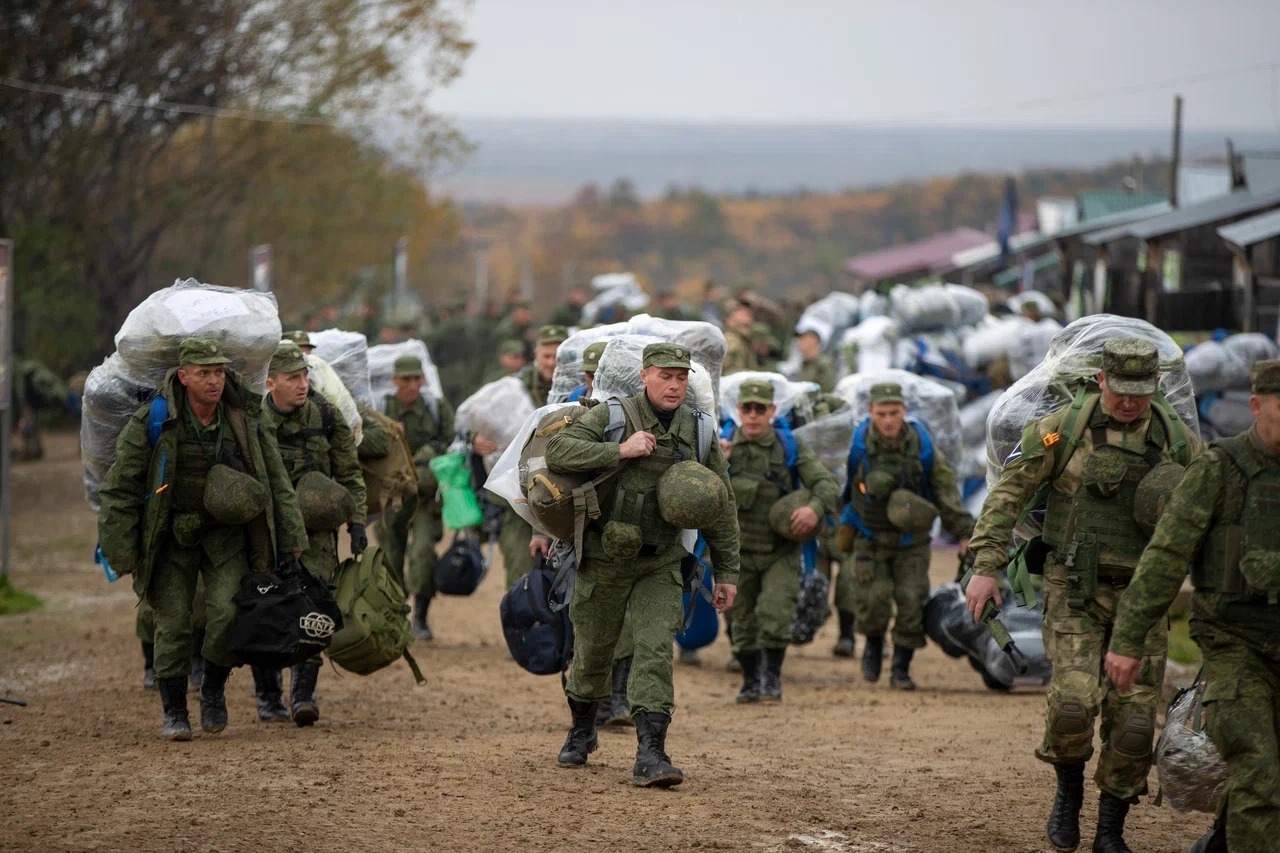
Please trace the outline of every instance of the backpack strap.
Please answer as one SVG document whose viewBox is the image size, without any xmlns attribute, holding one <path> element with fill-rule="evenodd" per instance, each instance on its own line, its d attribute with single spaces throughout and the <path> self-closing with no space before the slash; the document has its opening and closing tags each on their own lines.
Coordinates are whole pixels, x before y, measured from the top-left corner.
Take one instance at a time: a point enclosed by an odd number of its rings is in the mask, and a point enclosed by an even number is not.
<svg viewBox="0 0 1280 853">
<path fill-rule="evenodd" d="M 609 413 L 609 418 L 604 435 L 604 441 L 612 443 L 620 443 L 625 432 L 626 422 L 626 413 L 624 409 L 622 400 L 618 398 L 610 398 L 607 402 Z"/>
<path fill-rule="evenodd" d="M 1062 440 L 1054 444 L 1055 459 L 1050 482 L 1057 480 L 1065 470 L 1075 450 L 1085 446 L 1083 436 L 1100 398 L 1100 393 L 1089 391 L 1088 382 L 1082 382 L 1077 389 L 1059 433 Z"/>
<path fill-rule="evenodd" d="M 931 435 L 926 427 L 918 421 L 911 421 L 910 424 L 917 434 L 920 443 L 919 460 L 922 466 L 924 475 L 924 481 L 922 485 L 922 496 L 929 500 L 933 500 L 931 483 L 931 479 L 935 455 L 935 446 Z"/>
<path fill-rule="evenodd" d="M 717 432 L 710 426 L 710 416 L 698 409 L 694 409 L 695 423 L 696 448 L 697 462 L 705 465 L 709 456 L 712 442 Z"/>
<path fill-rule="evenodd" d="M 1185 423 L 1173 408 L 1171 403 L 1165 396 L 1163 391 L 1159 391 L 1152 401 L 1152 408 L 1164 429 L 1168 453 L 1171 459 L 1184 467 L 1189 464 L 1188 429 Z"/>
<path fill-rule="evenodd" d="M 847 461 L 847 481 L 841 497 L 842 503 L 850 503 L 857 473 L 867 454 L 867 447 L 866 438 L 870 423 L 869 418 L 864 418 L 855 429 Z"/>
<path fill-rule="evenodd" d="M 158 392 L 152 398 L 150 402 L 147 430 L 148 445 L 153 449 L 157 446 L 164 424 L 168 418 L 168 404 L 166 398 Z"/>
<path fill-rule="evenodd" d="M 783 448 L 784 454 L 784 463 L 789 473 L 793 490 L 798 490 L 801 486 L 797 464 L 798 460 L 798 445 L 794 435 L 785 421 L 775 420 L 773 426 L 775 434 Z"/>
</svg>

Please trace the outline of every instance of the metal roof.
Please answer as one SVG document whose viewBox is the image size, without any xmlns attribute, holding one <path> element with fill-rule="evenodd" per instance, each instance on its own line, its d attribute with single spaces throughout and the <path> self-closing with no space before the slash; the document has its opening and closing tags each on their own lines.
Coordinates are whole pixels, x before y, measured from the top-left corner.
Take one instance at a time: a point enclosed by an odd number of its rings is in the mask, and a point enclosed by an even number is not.
<svg viewBox="0 0 1280 853">
<path fill-rule="evenodd" d="M 1137 221 L 1162 215 L 1173 209 L 1166 200 L 1145 206 L 1101 216 L 1088 222 L 1082 222 L 1049 235 L 1045 235 L 1040 239 L 1023 247 L 1023 250 L 1032 250 L 1060 239 L 1068 239 L 1116 226 L 1127 226 Z"/>
<path fill-rule="evenodd" d="M 949 271 L 952 267 L 952 257 L 958 252 L 990 242 L 990 235 L 972 228 L 959 228 L 926 239 L 894 247 L 862 254 L 846 260 L 843 265 L 846 271 L 864 280 L 878 281 L 933 272 Z"/>
<path fill-rule="evenodd" d="M 1185 230 L 1243 216 L 1253 212 L 1280 206 L 1280 189 L 1264 193 L 1251 193 L 1245 189 L 1230 194 L 1172 210 L 1166 214 L 1141 220 L 1129 226 L 1105 229 L 1088 235 L 1083 242 L 1095 246 L 1125 237 L 1134 237 L 1140 239 L 1152 239 Z"/>
<path fill-rule="evenodd" d="M 1249 218 L 1218 229 L 1217 233 L 1230 244 L 1244 248 L 1266 240 L 1280 236 L 1280 210 L 1273 211 Z"/>
<path fill-rule="evenodd" d="M 1088 190 L 1079 193 L 1079 205 L 1081 216 L 1081 222 L 1090 222 L 1110 215 L 1147 207 L 1167 201 L 1167 197 L 1161 194 L 1132 192 L 1123 190 Z"/>
</svg>

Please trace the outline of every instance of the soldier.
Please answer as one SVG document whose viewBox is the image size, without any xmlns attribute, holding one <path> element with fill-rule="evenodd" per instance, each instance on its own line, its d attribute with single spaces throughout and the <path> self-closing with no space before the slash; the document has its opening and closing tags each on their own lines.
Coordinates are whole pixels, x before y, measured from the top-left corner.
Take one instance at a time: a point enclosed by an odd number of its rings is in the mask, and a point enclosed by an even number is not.
<svg viewBox="0 0 1280 853">
<path fill-rule="evenodd" d="M 520 341 L 508 340 L 498 345 L 498 364 L 488 372 L 485 379 L 486 383 L 496 381 L 505 377 L 519 374 L 526 365 L 524 345 Z"/>
<path fill-rule="evenodd" d="M 737 303 L 731 309 L 726 320 L 724 331 L 726 342 L 726 349 L 722 369 L 722 375 L 728 375 L 735 372 L 759 369 L 756 355 L 751 342 L 751 331 L 753 316 L 751 309 L 744 304 Z"/>
<path fill-rule="evenodd" d="M 680 543 L 680 527 L 702 527 L 715 565 L 714 606 L 723 614 L 733 605 L 739 565 L 737 518 L 727 486 L 727 466 L 714 436 L 715 422 L 683 404 L 688 384 L 689 350 L 679 345 L 663 343 L 647 345 L 642 354 L 643 392 L 621 401 L 627 418 L 623 438 L 618 444 L 604 441 L 611 411 L 599 405 L 551 439 L 546 457 L 550 469 L 563 472 L 599 472 L 618 469 L 618 475 L 607 488 L 600 518 L 588 525 L 570 612 L 575 630 L 574 658 L 565 689 L 574 722 L 557 761 L 561 766 L 582 766 L 597 745 L 595 722 L 598 704 L 611 696 L 610 669 L 625 616 L 631 607 L 634 653 L 627 694 L 637 729 L 638 747 L 632 782 L 639 786 L 673 786 L 683 781 L 683 773 L 671 764 L 664 745 L 674 703 L 672 645 L 683 620 L 681 562 L 687 553 Z"/>
<path fill-rule="evenodd" d="M 143 688 L 149 690 L 159 689 L 155 679 L 154 659 L 155 619 L 153 610 L 144 597 L 136 607 L 135 632 L 141 643 L 144 660 L 144 671 Z M 192 643 L 189 688 L 198 691 L 203 681 L 204 660 L 200 653 L 203 645 L 206 623 L 204 603 L 205 595 L 202 583 L 197 583 L 192 602 Z"/>
<path fill-rule="evenodd" d="M 386 510 L 377 525 L 377 536 L 393 569 L 403 577 L 406 554 L 408 560 L 407 591 L 413 598 L 412 629 L 415 637 L 425 640 L 434 639 L 428 623 L 428 610 L 435 593 L 434 569 L 437 559 L 435 547 L 444 534 L 440 503 L 420 496 L 406 500 L 399 510 Z M 447 451 L 454 435 L 454 412 L 447 400 L 423 395 L 424 372 L 421 360 L 415 356 L 400 356 L 393 365 L 393 381 L 396 391 L 385 398 L 385 415 L 401 425 L 417 465 Z"/>
<path fill-rule="evenodd" d="M 510 313 L 494 328 L 493 339 L 498 341 L 515 340 L 520 342 L 525 348 L 526 356 L 530 354 L 535 331 L 529 302 L 525 300 L 512 301 Z"/>
<path fill-rule="evenodd" d="M 1184 463 L 1200 455 L 1200 444 L 1163 399 L 1158 397 L 1158 353 L 1150 342 L 1124 337 L 1105 342 L 1097 385 L 1079 388 L 1074 402 L 1027 426 L 1021 436 L 1021 456 L 1006 464 L 984 505 L 973 539 L 975 573 L 967 589 L 967 606 L 978 620 L 989 599 L 1000 603 L 996 575 L 1008 562 L 1007 548 L 1012 529 L 1028 504 L 1039 504 L 1038 490 L 1048 498 L 1044 527 L 1045 645 L 1054 670 L 1047 696 L 1044 738 L 1035 755 L 1054 766 L 1058 787 L 1047 825 L 1048 840 L 1058 849 L 1069 850 L 1077 847 L 1085 765 L 1093 752 L 1094 722 L 1101 709 L 1103 746 L 1095 778 L 1101 794 L 1094 850 L 1124 850 L 1123 826 L 1129 805 L 1145 792 L 1166 651 L 1166 623 L 1153 626 L 1140 644 L 1146 660 L 1137 690 L 1123 698 L 1103 681 L 1103 655 L 1121 594 L 1129 582 L 1149 537 L 1133 519 L 1137 483 L 1163 458 Z"/>
<path fill-rule="evenodd" d="M 246 571 L 273 569 L 278 559 L 295 561 L 309 545 L 298 503 L 272 434 L 260 423 L 261 400 L 237 374 L 224 367 L 230 362 L 215 339 L 190 338 L 180 343 L 178 367 L 167 374 L 159 390 L 167 405 L 167 416 L 153 448 L 148 433 L 152 404 L 142 406 L 125 427 L 117 443 L 117 455 L 100 491 L 99 533 L 102 552 L 117 573 L 134 575 L 134 590 L 153 607 L 155 622 L 155 672 L 164 710 L 163 736 L 170 741 L 192 738 L 185 697 L 191 657 L 192 603 L 198 579 L 204 579 L 207 626 L 202 654 L 206 661 L 200 696 L 202 729 L 215 734 L 228 724 L 224 688 L 234 662 L 227 645 L 236 610 L 232 600 Z"/>
<path fill-rule="evenodd" d="M 729 614 L 733 650 L 743 669 L 743 685 L 736 701 L 740 703 L 781 700 L 781 671 L 799 595 L 802 539 L 815 534 L 825 516 L 836 511 L 840 493 L 835 481 L 810 448 L 798 445 L 792 461 L 783 439 L 773 426 L 776 410 L 773 383 L 766 380 L 744 382 L 739 389 L 738 413 L 741 425 L 731 439 L 721 439 L 736 503 L 741 545 L 741 565 L 736 602 Z"/>
<path fill-rule="evenodd" d="M 346 522 L 352 552 L 357 558 L 368 544 L 365 528 L 366 492 L 352 431 L 334 406 L 310 387 L 307 361 L 297 343 L 282 340 L 272 358 L 266 382 L 267 395 L 263 403 L 263 424 L 275 437 L 283 463 L 296 490 L 308 532 L 309 546 L 300 558 L 304 568 L 328 584 L 334 582 L 338 565 L 337 527 Z M 265 667 L 252 667 L 260 721 L 271 722 L 292 719 L 299 727 L 312 725 L 320 718 L 315 690 L 322 659 L 319 655 L 291 669 L 291 706 L 287 712 L 282 702 L 281 671 Z"/>
<path fill-rule="evenodd" d="M 836 380 L 834 368 L 829 358 L 822 353 L 822 342 L 816 331 L 807 330 L 796 333 L 796 347 L 802 358 L 802 365 L 795 379 L 801 381 L 817 383 L 821 392 L 830 394 L 834 389 Z"/>
<path fill-rule="evenodd" d="M 600 358 L 607 344 L 607 341 L 598 341 L 587 346 L 583 352 L 582 364 L 585 379 L 583 384 L 574 389 L 567 398 L 567 402 L 576 402 L 583 398 L 591 395 L 594 385 L 594 377 L 599 365 Z"/>
<path fill-rule="evenodd" d="M 1253 365 L 1251 407 L 1255 425 L 1236 437 L 1220 440 L 1188 467 L 1166 507 L 1142 494 L 1153 506 L 1138 506 L 1159 523 L 1120 602 L 1104 666 L 1115 690 L 1123 694 L 1146 678 L 1150 655 L 1148 639 L 1178 594 L 1189 568 L 1193 585 L 1191 632 L 1202 651 L 1207 731 L 1231 771 L 1210 846 L 1192 849 L 1269 850 L 1280 835 L 1280 744 L 1277 740 L 1277 721 L 1280 717 L 1280 576 L 1276 555 L 1280 550 L 1274 498 L 1280 484 L 1280 359 Z"/>
<path fill-rule="evenodd" d="M 575 287 L 570 290 L 565 299 L 564 303 L 560 304 L 553 313 L 550 319 L 550 323 L 567 327 L 580 325 L 582 318 L 582 311 L 590 299 L 588 291 L 581 287 Z"/>
<path fill-rule="evenodd" d="M 750 334 L 751 347 L 756 359 L 756 369 L 770 372 L 774 371 L 778 357 L 780 356 L 781 344 L 773 334 L 771 329 L 767 323 L 757 321 L 752 323 Z"/>
<path fill-rule="evenodd" d="M 915 650 L 924 647 L 923 607 L 929 591 L 930 531 L 934 518 L 941 514 L 943 527 L 959 539 L 962 554 L 966 552 L 974 521 L 961 502 L 953 471 L 923 424 L 909 420 L 901 385 L 881 382 L 870 389 L 869 417 L 857 426 L 850 455 L 848 480 L 843 493 L 845 537 L 841 550 L 851 554 L 855 596 L 853 603 L 858 629 L 866 638 L 862 660 L 862 674 L 869 683 L 879 680 L 884 650 L 884 635 L 895 609 L 890 687 L 914 691 L 916 687 L 908 671 Z"/>
<path fill-rule="evenodd" d="M 283 333 L 282 340 L 291 342 L 295 344 L 299 347 L 303 354 L 311 354 L 315 348 L 311 341 L 309 333 L 304 330 L 292 330 Z"/>
<path fill-rule="evenodd" d="M 539 329 L 533 363 L 525 366 L 517 375 L 528 392 L 536 409 L 546 405 L 556 366 L 556 356 L 559 346 L 568 336 L 568 329 L 562 326 L 547 325 Z"/>
</svg>

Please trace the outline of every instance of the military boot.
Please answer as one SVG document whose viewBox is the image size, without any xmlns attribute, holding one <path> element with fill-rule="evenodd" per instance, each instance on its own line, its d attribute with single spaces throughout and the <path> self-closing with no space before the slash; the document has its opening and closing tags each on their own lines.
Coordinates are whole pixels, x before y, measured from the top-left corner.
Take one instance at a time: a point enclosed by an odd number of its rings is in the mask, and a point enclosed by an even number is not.
<svg viewBox="0 0 1280 853">
<path fill-rule="evenodd" d="M 231 671 L 229 667 L 220 666 L 211 662 L 206 662 L 202 684 L 199 693 L 201 713 L 201 728 L 208 733 L 218 733 L 225 729 L 228 719 L 225 697 L 225 685 Z"/>
<path fill-rule="evenodd" d="M 156 690 L 157 686 L 154 671 L 154 644 L 143 642 L 141 645 L 144 658 L 144 674 L 143 687 L 147 690 Z"/>
<path fill-rule="evenodd" d="M 186 692 L 187 676 L 176 676 L 167 678 L 158 678 L 156 682 L 161 697 L 164 715 L 162 727 L 162 737 L 170 741 L 190 741 L 192 737 L 187 707 Z"/>
<path fill-rule="evenodd" d="M 679 784 L 684 780 L 682 771 L 670 763 L 670 759 L 665 750 L 665 739 L 671 718 L 669 714 L 640 711 L 635 714 L 638 742 L 636 759 L 633 769 L 633 784 L 642 787 L 671 787 Z"/>
<path fill-rule="evenodd" d="M 612 696 L 609 705 L 609 716 L 606 723 L 612 725 L 619 725 L 630 726 L 634 725 L 627 695 L 629 679 L 633 660 L 632 656 L 614 661 L 612 672 Z"/>
<path fill-rule="evenodd" d="M 1105 792 L 1100 795 L 1097 826 L 1095 837 L 1092 848 L 1093 853 L 1133 853 L 1123 838 L 1124 823 L 1130 807 L 1130 803 Z"/>
<path fill-rule="evenodd" d="M 319 662 L 308 661 L 293 666 L 291 670 L 291 719 L 300 727 L 312 726 L 321 717 L 315 697 L 315 692 L 320 666 Z"/>
<path fill-rule="evenodd" d="M 255 666 L 251 668 L 254 682 L 259 720 L 265 722 L 284 722 L 290 719 L 289 711 L 282 703 L 282 675 L 279 669 Z"/>
<path fill-rule="evenodd" d="M 743 682 L 742 688 L 736 698 L 736 702 L 745 704 L 757 702 L 761 699 L 760 682 L 761 654 L 759 650 L 739 651 L 736 657 L 742 666 Z"/>
<path fill-rule="evenodd" d="M 569 698 L 568 702 L 572 718 L 572 726 L 557 759 L 559 766 L 582 766 L 586 764 L 590 753 L 598 748 L 598 740 L 595 721 L 600 702 L 584 702 Z"/>
<path fill-rule="evenodd" d="M 781 671 L 787 647 L 764 649 L 762 653 L 763 659 L 761 668 L 760 691 L 760 697 L 762 701 L 771 702 L 781 702 Z"/>
<path fill-rule="evenodd" d="M 411 628 L 414 638 L 429 641 L 433 640 L 433 635 L 427 621 L 429 600 L 423 596 L 415 596 Z"/>
<path fill-rule="evenodd" d="M 916 685 L 909 673 L 909 669 L 914 653 L 914 649 L 895 646 L 893 650 L 893 656 L 891 664 L 891 671 L 890 686 L 897 689 L 908 690 L 916 690 Z"/>
<path fill-rule="evenodd" d="M 1057 789 L 1046 829 L 1047 838 L 1052 846 L 1058 851 L 1074 851 L 1078 846 L 1080 837 L 1079 826 L 1079 817 L 1083 801 L 1084 763 L 1055 763 L 1054 767 L 1057 778 Z"/>
<path fill-rule="evenodd" d="M 838 614 L 839 622 L 839 638 L 832 652 L 834 656 L 839 657 L 852 658 L 855 653 L 855 636 L 854 631 L 855 623 L 854 614 L 850 612 L 841 610 Z"/>
<path fill-rule="evenodd" d="M 862 673 L 865 680 L 869 682 L 877 682 L 881 674 L 884 649 L 884 635 L 868 635 L 865 641 L 861 665 Z"/>
</svg>

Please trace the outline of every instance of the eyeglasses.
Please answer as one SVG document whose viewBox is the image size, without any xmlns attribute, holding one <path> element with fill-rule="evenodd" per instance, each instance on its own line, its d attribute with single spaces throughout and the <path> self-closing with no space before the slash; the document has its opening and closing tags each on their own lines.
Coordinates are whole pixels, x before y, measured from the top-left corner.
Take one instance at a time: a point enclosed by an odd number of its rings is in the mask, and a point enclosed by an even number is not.
<svg viewBox="0 0 1280 853">
<path fill-rule="evenodd" d="M 762 414 L 766 412 L 768 408 L 768 405 L 757 403 L 742 403 L 738 406 L 743 412 L 751 414 Z"/>
</svg>

